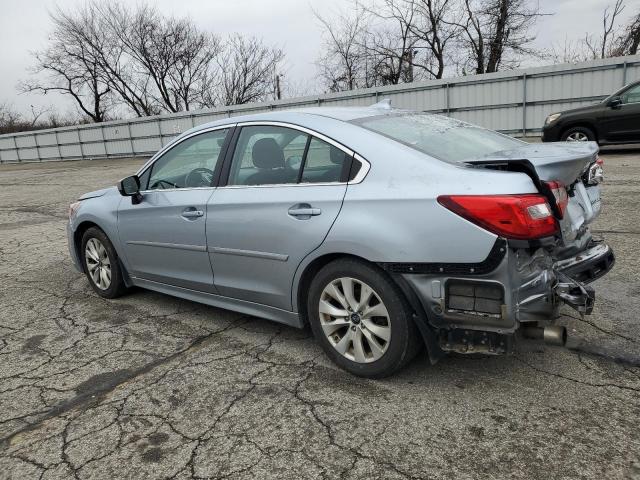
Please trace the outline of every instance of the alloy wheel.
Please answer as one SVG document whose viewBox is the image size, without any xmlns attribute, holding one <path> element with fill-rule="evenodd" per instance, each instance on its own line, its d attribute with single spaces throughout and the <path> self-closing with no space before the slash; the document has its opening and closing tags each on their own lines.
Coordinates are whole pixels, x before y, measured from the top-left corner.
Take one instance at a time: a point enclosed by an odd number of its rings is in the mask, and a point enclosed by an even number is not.
<svg viewBox="0 0 640 480">
<path fill-rule="evenodd" d="M 588 139 L 587 135 L 582 132 L 573 132 L 567 136 L 567 141 L 572 142 L 583 142 L 588 141 Z"/>
<path fill-rule="evenodd" d="M 101 290 L 107 290 L 111 284 L 111 275 L 112 273 L 110 260 L 106 249 L 100 240 L 96 238 L 91 238 L 86 242 L 85 251 L 85 260 L 88 271 L 95 285 Z"/>
<path fill-rule="evenodd" d="M 359 280 L 348 277 L 342 277 L 332 281 L 323 289 L 319 303 L 320 323 L 323 331 L 331 345 L 343 356 L 352 361 L 360 363 L 369 363 L 380 359 L 386 351 L 389 345 L 391 337 L 391 322 L 389 314 L 379 295 L 367 284 Z"/>
</svg>

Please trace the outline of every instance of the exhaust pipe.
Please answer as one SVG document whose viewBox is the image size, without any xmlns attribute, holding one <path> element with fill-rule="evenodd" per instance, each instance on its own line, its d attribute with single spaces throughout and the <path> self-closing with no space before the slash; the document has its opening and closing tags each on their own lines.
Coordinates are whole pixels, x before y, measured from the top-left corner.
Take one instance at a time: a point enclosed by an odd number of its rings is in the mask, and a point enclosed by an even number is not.
<svg viewBox="0 0 640 480">
<path fill-rule="evenodd" d="M 562 326 L 556 326 L 538 327 L 528 326 L 523 328 L 523 334 L 526 338 L 533 339 L 543 340 L 546 345 L 565 346 L 567 338 L 566 328 Z"/>
</svg>

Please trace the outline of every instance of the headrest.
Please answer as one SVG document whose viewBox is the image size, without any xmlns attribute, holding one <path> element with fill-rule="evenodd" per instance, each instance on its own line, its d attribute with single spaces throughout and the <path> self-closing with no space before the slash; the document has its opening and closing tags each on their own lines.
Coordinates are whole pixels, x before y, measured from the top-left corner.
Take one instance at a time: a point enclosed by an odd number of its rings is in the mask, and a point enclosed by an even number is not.
<svg viewBox="0 0 640 480">
<path fill-rule="evenodd" d="M 338 165 L 342 165 L 346 156 L 346 153 L 336 147 L 332 146 L 330 148 L 330 161 L 334 164 Z"/>
<path fill-rule="evenodd" d="M 270 169 L 281 168 L 285 166 L 284 151 L 273 138 L 261 138 L 253 145 L 252 152 L 252 160 L 255 167 L 263 169 Z"/>
</svg>

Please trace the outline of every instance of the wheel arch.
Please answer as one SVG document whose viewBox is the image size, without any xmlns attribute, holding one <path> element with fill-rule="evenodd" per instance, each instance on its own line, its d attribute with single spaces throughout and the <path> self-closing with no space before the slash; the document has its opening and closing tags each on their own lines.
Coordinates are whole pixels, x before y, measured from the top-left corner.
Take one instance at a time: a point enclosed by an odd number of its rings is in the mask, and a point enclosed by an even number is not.
<svg viewBox="0 0 640 480">
<path fill-rule="evenodd" d="M 593 132 L 596 142 L 599 138 L 599 133 L 594 122 L 587 120 L 581 120 L 573 122 L 564 125 L 560 131 L 560 136 L 559 134 L 560 140 L 568 130 L 579 127 L 586 128 Z"/>
<path fill-rule="evenodd" d="M 117 242 L 113 241 L 106 229 L 97 223 L 91 220 L 82 220 L 76 227 L 73 233 L 73 239 L 75 252 L 83 270 L 86 274 L 86 269 L 81 250 L 82 244 L 82 237 L 87 230 L 93 227 L 97 228 L 102 231 L 109 240 L 115 250 L 118 257 L 118 262 L 122 272 L 125 285 L 129 288 L 132 284 L 127 269 L 122 260 L 122 256 L 119 250 Z"/>
<path fill-rule="evenodd" d="M 295 305 L 302 325 L 308 325 L 308 320 L 306 296 L 313 278 L 324 266 L 338 259 L 353 259 L 364 262 L 376 268 L 396 286 L 409 304 L 414 313 L 413 320 L 421 334 L 431 362 L 435 363 L 441 356 L 441 351 L 437 345 L 436 333 L 429 324 L 426 311 L 415 293 L 404 279 L 398 275 L 393 275 L 380 268 L 378 264 L 358 255 L 346 253 L 326 253 L 315 258 L 306 265 L 300 275 L 295 294 Z"/>
</svg>

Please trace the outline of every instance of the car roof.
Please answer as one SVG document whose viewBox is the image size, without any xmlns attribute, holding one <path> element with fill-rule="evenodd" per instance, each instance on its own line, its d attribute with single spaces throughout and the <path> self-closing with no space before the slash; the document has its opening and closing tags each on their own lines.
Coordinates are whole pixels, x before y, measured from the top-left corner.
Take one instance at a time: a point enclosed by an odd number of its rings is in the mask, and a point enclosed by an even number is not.
<svg viewBox="0 0 640 480">
<path fill-rule="evenodd" d="M 275 110 L 268 112 L 234 116 L 201 124 L 183 133 L 180 137 L 184 135 L 218 126 L 243 122 L 262 121 L 277 121 L 304 125 L 310 121 L 313 123 L 313 117 L 317 118 L 321 117 L 346 122 L 368 117 L 398 114 L 407 110 L 391 109 L 388 103 L 381 103 L 367 107 L 317 107 L 279 110 Z"/>
</svg>

